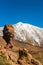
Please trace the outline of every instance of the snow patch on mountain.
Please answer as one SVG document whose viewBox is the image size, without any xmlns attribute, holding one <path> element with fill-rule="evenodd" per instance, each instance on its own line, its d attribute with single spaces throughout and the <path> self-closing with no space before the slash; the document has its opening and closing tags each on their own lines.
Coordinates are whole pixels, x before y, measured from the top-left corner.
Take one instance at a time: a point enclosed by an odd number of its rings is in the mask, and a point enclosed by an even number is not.
<svg viewBox="0 0 43 65">
<path fill-rule="evenodd" d="M 3 32 L 1 31 L 3 31 L 3 27 L 0 27 L 0 36 L 3 36 Z"/>
</svg>

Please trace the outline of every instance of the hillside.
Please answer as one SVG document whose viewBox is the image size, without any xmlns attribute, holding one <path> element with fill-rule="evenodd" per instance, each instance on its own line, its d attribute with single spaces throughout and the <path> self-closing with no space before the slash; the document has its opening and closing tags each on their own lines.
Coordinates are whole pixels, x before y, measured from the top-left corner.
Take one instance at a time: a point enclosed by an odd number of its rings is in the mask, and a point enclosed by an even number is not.
<svg viewBox="0 0 43 65">
<path fill-rule="evenodd" d="M 8 24 L 4 26 L 2 34 L 4 35 L 2 36 L 0 36 L 0 65 L 42 65 L 43 63 L 43 47 L 35 45 L 30 44 L 29 40 L 28 42 L 21 41 L 14 39 L 14 27 L 12 25 Z M 36 43 L 35 42 L 35 44 L 36 44 Z"/>
<path fill-rule="evenodd" d="M 43 48 L 37 47 L 23 43 L 24 42 L 14 41 L 14 45 L 12 49 L 10 48 L 4 48 L 6 45 L 6 44 L 5 40 L 1 37 L 0 38 L 1 41 L 0 42 L 1 46 L 0 44 L 0 52 L 3 59 L 3 56 L 5 60 L 6 58 L 8 63 L 9 60 L 9 63 L 13 64 L 12 65 L 16 64 L 15 65 L 17 64 L 18 65 L 17 61 L 19 56 L 19 49 L 23 49 L 23 48 L 27 49 L 28 53 L 29 55 L 29 53 L 33 55 L 32 56 L 38 60 L 43 64 Z M 3 42 L 3 43 L 2 44 L 2 42 Z M 4 47 L 3 46 L 4 44 Z M 24 61 L 23 60 L 23 62 L 24 62 Z M 26 63 L 26 65 L 27 65 L 27 64 Z"/>
</svg>

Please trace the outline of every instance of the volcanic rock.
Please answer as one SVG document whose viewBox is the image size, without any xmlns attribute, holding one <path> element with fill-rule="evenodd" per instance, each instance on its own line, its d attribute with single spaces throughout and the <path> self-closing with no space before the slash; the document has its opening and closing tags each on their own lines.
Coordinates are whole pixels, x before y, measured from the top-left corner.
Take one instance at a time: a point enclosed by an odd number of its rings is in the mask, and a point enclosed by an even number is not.
<svg viewBox="0 0 43 65">
<path fill-rule="evenodd" d="M 7 43 L 8 46 L 6 47 L 12 47 L 13 45 L 14 40 L 13 42 L 14 38 L 14 29 L 12 25 L 8 24 L 4 26 L 3 33 L 3 37 Z"/>
<path fill-rule="evenodd" d="M 24 49 L 20 49 L 19 52 L 18 64 L 23 65 L 42 65 L 39 61 L 33 58 L 31 54 L 29 54 L 25 48 Z"/>
</svg>

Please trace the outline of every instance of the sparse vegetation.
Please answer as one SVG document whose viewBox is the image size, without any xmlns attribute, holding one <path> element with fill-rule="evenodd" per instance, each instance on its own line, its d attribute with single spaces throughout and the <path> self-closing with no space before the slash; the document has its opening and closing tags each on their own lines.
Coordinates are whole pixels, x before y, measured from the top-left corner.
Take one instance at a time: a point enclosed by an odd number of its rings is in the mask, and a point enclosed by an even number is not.
<svg viewBox="0 0 43 65">
<path fill-rule="evenodd" d="M 11 65 L 8 60 L 7 61 L 4 57 L 0 56 L 0 65 Z"/>
</svg>

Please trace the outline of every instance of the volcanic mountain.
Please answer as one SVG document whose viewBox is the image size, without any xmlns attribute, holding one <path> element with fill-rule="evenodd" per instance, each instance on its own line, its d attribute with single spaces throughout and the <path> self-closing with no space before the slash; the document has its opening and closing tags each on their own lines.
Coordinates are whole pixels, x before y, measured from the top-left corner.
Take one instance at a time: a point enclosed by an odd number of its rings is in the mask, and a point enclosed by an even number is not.
<svg viewBox="0 0 43 65">
<path fill-rule="evenodd" d="M 3 27 L 0 27 L 0 65 L 41 65 L 43 64 L 43 46 L 42 48 L 43 44 L 43 29 L 32 25 L 19 22 L 19 23 L 13 25 L 7 24 Z M 11 64 L 9 64 L 9 63 L 10 63 Z"/>
<path fill-rule="evenodd" d="M 41 28 L 34 26 L 33 25 L 20 22 L 18 23 L 13 25 L 14 29 L 14 39 L 20 41 L 21 42 L 25 42 L 31 44 L 35 46 L 41 46 L 39 47 L 43 46 L 43 28 Z M 3 32 L 1 31 L 3 31 L 3 27 L 0 27 L 0 36 L 3 36 Z"/>
</svg>

